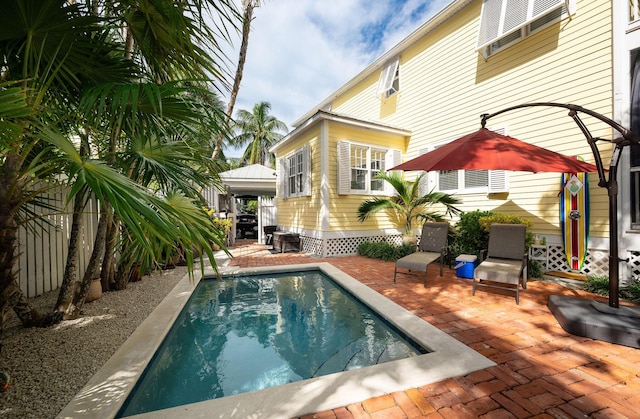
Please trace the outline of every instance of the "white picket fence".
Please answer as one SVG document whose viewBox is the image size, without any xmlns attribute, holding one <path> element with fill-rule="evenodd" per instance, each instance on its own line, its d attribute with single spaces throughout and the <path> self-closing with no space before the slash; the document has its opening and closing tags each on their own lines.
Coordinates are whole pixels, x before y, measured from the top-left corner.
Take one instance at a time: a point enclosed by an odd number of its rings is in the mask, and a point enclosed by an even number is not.
<svg viewBox="0 0 640 419">
<path fill-rule="evenodd" d="M 29 209 L 35 213 L 42 215 L 42 222 L 31 222 L 19 228 L 17 249 L 19 257 L 15 268 L 18 272 L 19 285 L 27 297 L 35 297 L 52 290 L 59 288 L 62 283 L 68 251 L 68 247 L 72 223 L 72 202 L 66 205 L 68 194 L 67 189 L 63 186 L 59 186 L 49 191 L 44 197 L 47 203 L 58 209 L 54 211 L 30 205 Z M 80 238 L 80 251 L 78 265 L 78 274 L 81 278 L 85 271 L 92 252 L 98 221 L 98 201 L 92 198 L 87 205 L 83 214 L 83 220 Z M 261 225 L 277 225 L 277 210 L 273 199 L 261 198 Z M 205 196 L 208 200 L 213 201 L 214 192 L 211 188 Z"/>
<path fill-rule="evenodd" d="M 68 246 L 72 222 L 72 203 L 65 207 L 68 194 L 65 187 L 59 186 L 49 191 L 44 197 L 49 205 L 54 206 L 59 210 L 53 211 L 31 205 L 29 209 L 35 213 L 42 215 L 42 220 L 48 222 L 31 222 L 19 228 L 17 250 L 19 254 L 17 265 L 13 268 L 18 270 L 19 285 L 28 298 L 38 296 L 46 292 L 57 289 L 61 285 L 65 268 L 68 251 Z M 92 252 L 98 217 L 97 200 L 90 200 L 84 212 L 83 226 L 80 237 L 80 250 L 78 268 L 78 273 L 81 277 L 85 270 Z"/>
</svg>

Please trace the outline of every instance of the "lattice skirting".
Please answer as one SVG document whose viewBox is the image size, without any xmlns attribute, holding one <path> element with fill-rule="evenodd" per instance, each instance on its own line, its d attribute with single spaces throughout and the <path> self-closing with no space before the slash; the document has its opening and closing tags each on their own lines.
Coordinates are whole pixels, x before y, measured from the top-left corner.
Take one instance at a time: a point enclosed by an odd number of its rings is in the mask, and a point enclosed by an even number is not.
<svg viewBox="0 0 640 419">
<path fill-rule="evenodd" d="M 351 255 L 357 254 L 357 249 L 360 244 L 364 242 L 380 242 L 385 241 L 393 245 L 402 245 L 402 235 L 384 236 L 386 235 L 363 237 L 337 238 L 335 239 L 320 239 L 308 236 L 301 235 L 302 245 L 302 251 L 321 257 L 333 257 Z M 324 248 L 326 243 L 326 253 Z"/>
<path fill-rule="evenodd" d="M 608 275 L 608 252 L 596 249 L 592 249 L 588 251 L 586 259 L 581 271 L 580 272 L 587 275 Z M 566 255 L 562 246 L 558 245 L 549 245 L 547 248 L 547 261 L 544 267 L 544 271 L 554 271 L 567 272 L 571 271 L 566 259 Z"/>
<path fill-rule="evenodd" d="M 323 239 L 301 235 L 302 251 L 321 257 L 333 257 L 357 254 L 357 247 L 364 242 L 380 242 L 385 241 L 394 245 L 402 245 L 402 235 L 358 237 Z M 603 250 L 590 249 L 581 273 L 588 275 L 603 276 L 608 275 L 608 252 Z M 541 261 L 544 271 L 551 271 L 570 272 L 563 246 L 559 245 L 548 245 L 546 261 Z M 625 257 L 629 259 L 628 266 L 629 277 L 640 278 L 640 251 L 629 251 Z"/>
</svg>

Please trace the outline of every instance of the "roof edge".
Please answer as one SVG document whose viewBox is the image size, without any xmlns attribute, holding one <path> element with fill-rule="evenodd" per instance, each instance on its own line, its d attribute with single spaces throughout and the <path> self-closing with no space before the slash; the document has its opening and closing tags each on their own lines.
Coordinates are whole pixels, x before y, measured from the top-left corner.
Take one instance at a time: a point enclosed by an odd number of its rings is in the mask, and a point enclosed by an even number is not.
<svg viewBox="0 0 640 419">
<path fill-rule="evenodd" d="M 284 146 L 293 138 L 305 130 L 311 127 L 316 123 L 323 120 L 346 124 L 365 129 L 370 129 L 394 135 L 402 136 L 406 137 L 411 135 L 412 131 L 399 128 L 377 122 L 364 120 L 349 116 L 321 110 L 317 111 L 285 136 L 276 144 L 269 149 L 272 154 Z"/>
<path fill-rule="evenodd" d="M 297 127 L 312 117 L 316 110 L 322 110 L 331 102 L 381 67 L 389 60 L 398 55 L 403 51 L 416 42 L 447 19 L 475 0 L 453 0 L 424 23 L 397 44 L 382 55 L 358 74 L 327 97 L 297 120 L 293 122 L 292 126 Z"/>
</svg>

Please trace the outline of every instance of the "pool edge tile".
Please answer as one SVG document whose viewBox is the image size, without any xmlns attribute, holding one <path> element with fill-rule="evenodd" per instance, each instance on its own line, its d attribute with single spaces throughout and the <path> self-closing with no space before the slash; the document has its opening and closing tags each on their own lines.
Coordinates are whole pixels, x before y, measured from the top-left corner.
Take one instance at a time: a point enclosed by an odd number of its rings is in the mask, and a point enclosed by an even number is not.
<svg viewBox="0 0 640 419">
<path fill-rule="evenodd" d="M 322 271 L 417 342 L 434 352 L 418 356 L 287 384 L 263 390 L 180 406 L 133 416 L 130 418 L 173 418 L 177 416 L 218 418 L 276 418 L 300 416 L 346 405 L 373 397 L 422 386 L 497 365 L 470 348 L 416 316 L 327 262 L 247 268 L 220 268 L 221 276 L 316 270 Z M 161 342 L 201 277 L 199 273 L 193 280 L 184 277 L 169 294 L 57 417 L 96 418 L 114 417 L 118 413 L 138 378 L 153 355 Z M 203 277 L 215 277 L 215 273 L 209 271 Z"/>
</svg>

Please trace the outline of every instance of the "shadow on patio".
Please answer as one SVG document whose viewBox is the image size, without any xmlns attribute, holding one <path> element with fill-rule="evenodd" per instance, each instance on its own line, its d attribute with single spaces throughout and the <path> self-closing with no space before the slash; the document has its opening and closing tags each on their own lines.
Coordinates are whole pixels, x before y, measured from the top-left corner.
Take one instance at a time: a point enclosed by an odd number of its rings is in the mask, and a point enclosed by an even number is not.
<svg viewBox="0 0 640 419">
<path fill-rule="evenodd" d="M 479 290 L 472 298 L 470 281 L 456 277 L 454 270 L 445 268 L 444 277 L 438 277 L 438 266 L 430 266 L 427 287 L 422 287 L 422 278 L 399 274 L 397 284 L 393 283 L 394 263 L 354 256 L 322 259 L 302 253 L 273 254 L 264 246 L 251 241 L 238 241 L 232 251 L 234 255 L 228 266 L 249 267 L 314 262 L 328 262 L 495 362 L 497 366 L 415 389 L 409 389 L 308 416 L 328 418 L 358 418 L 381 417 L 389 418 L 444 417 L 468 418 L 485 417 L 637 417 L 637 406 L 640 402 L 640 350 L 572 335 L 563 330 L 546 306 L 549 295 L 566 295 L 605 300 L 588 293 L 556 284 L 530 280 L 526 290 L 521 291 L 520 305 L 516 305 L 512 293 L 501 294 L 499 290 Z"/>
</svg>

